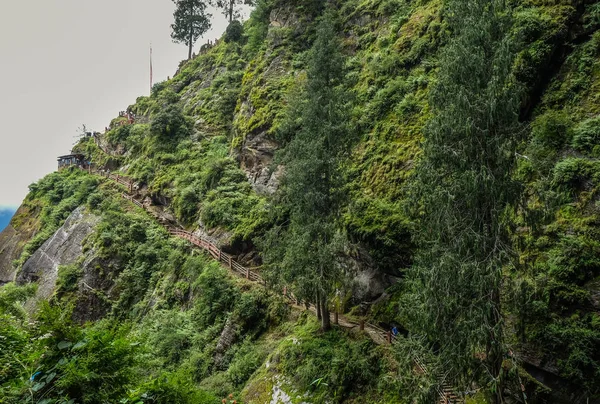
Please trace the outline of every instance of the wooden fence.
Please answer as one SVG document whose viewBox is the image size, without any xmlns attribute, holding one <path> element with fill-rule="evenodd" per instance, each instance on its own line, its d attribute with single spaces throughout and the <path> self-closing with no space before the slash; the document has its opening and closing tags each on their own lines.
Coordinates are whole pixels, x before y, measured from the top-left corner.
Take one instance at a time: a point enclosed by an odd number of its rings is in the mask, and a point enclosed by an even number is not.
<svg viewBox="0 0 600 404">
<path fill-rule="evenodd" d="M 191 232 L 178 228 L 169 224 L 163 224 L 171 235 L 188 241 L 195 246 L 202 249 L 228 269 L 252 282 L 267 286 L 266 282 L 261 275 L 249 268 L 244 266 L 238 262 L 230 255 L 224 252 L 216 245 L 211 241 L 205 238 L 197 236 Z M 379 344 L 383 341 L 390 344 L 394 344 L 397 340 L 390 330 L 386 330 L 374 324 L 363 321 L 356 323 L 346 320 L 344 321 L 354 327 L 358 326 L 360 330 L 368 330 L 368 335 L 375 343 Z M 445 385 L 443 378 L 436 388 L 436 392 L 440 398 L 439 403 L 444 404 L 457 404 L 464 403 L 464 399 L 458 396 L 450 386 Z M 87 171 L 109 179 L 124 186 L 132 193 L 133 191 L 133 181 L 124 177 L 119 174 L 112 174 L 95 169 L 89 168 Z M 139 201 L 132 195 L 125 193 L 121 193 L 122 197 L 148 212 L 153 216 L 158 218 L 156 214 L 148 209 L 144 204 Z M 429 374 L 428 368 L 423 360 L 419 357 L 415 355 L 413 359 L 418 369 L 424 374 Z M 302 303 L 291 293 L 289 288 L 284 286 L 282 295 L 294 304 Z"/>
</svg>

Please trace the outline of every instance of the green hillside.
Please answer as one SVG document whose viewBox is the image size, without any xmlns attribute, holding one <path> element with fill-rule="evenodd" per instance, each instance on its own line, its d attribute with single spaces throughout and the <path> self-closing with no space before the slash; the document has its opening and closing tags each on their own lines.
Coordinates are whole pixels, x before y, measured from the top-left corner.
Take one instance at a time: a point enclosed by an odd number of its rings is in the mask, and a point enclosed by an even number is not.
<svg viewBox="0 0 600 404">
<path fill-rule="evenodd" d="M 30 186 L 30 193 L 0 240 L 0 275 L 14 273 L 17 281 L 0 287 L 0 403 L 219 403 L 223 399 L 246 403 L 433 403 L 452 391 L 454 403 L 591 403 L 600 401 L 600 98 L 600 3 L 592 0 L 465 1 L 417 0 L 259 0 L 242 29 L 234 21 L 221 40 L 180 65 L 174 78 L 154 85 L 150 97 L 140 97 L 126 110 L 135 118 L 116 117 L 103 135 L 82 138 L 74 150 L 93 162 L 94 170 L 108 170 L 131 181 L 131 189 L 77 168 L 61 170 Z M 38 251 L 54 251 L 47 243 L 76 220 L 94 224 L 81 240 L 77 257 L 58 267 L 54 287 L 47 293 L 47 275 L 32 272 Z M 168 233 L 165 222 L 205 238 L 266 279 L 266 288 L 234 275 L 208 255 Z M 393 344 L 384 343 L 356 326 L 361 320 L 386 330 L 397 329 Z M 303 303 L 339 314 L 343 320 L 329 330 Z M 283 287 L 303 301 L 294 306 L 280 294 Z M 120 196 L 125 191 L 147 207 L 143 210 Z"/>
</svg>

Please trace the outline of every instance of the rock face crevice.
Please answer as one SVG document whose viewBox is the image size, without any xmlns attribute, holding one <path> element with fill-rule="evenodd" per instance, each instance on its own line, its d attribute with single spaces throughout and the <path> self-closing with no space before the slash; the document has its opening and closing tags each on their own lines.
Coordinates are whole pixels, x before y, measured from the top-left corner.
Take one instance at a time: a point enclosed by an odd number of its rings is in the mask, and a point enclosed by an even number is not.
<svg viewBox="0 0 600 404">
<path fill-rule="evenodd" d="M 46 300 L 55 292 L 59 266 L 75 264 L 82 255 L 82 244 L 85 238 L 91 234 L 98 223 L 100 218 L 85 211 L 84 207 L 79 207 L 68 217 L 63 226 L 56 231 L 25 263 L 15 279 L 18 284 L 24 284 L 38 282 L 38 289 L 34 301 Z"/>
</svg>

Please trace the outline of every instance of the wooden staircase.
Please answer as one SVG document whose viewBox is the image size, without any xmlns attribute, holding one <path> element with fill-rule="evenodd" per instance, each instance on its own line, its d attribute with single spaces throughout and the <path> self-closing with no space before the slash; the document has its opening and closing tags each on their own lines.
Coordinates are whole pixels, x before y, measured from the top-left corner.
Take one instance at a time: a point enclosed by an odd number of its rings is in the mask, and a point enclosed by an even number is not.
<svg viewBox="0 0 600 404">
<path fill-rule="evenodd" d="M 454 388 L 448 383 L 446 379 L 446 375 L 442 373 L 434 374 L 437 382 L 436 391 L 439 398 L 437 402 L 440 404 L 464 404 L 465 402 L 464 398 L 459 396 Z M 428 363 L 418 356 L 414 356 L 413 359 L 416 365 L 423 374 L 430 374 Z"/>
<path fill-rule="evenodd" d="M 455 391 L 454 388 L 445 381 L 444 381 L 438 389 L 442 391 L 441 392 L 439 403 L 442 404 L 464 404 L 465 402 L 464 398 L 458 396 Z"/>
<path fill-rule="evenodd" d="M 89 167 L 89 172 L 109 179 L 127 188 L 130 193 L 121 193 L 122 197 L 147 212 L 163 225 L 171 235 L 188 241 L 197 247 L 204 250 L 223 265 L 232 271 L 252 282 L 258 283 L 266 286 L 265 280 L 251 268 L 245 267 L 235 260 L 231 255 L 227 254 L 211 241 L 176 226 L 132 196 L 134 185 L 132 181 L 118 174 L 111 174 L 102 172 Z M 439 397 L 438 404 L 464 404 L 465 400 L 457 394 L 455 390 L 446 380 L 446 375 L 442 373 L 434 375 L 437 381 L 436 391 Z M 396 339 L 392 336 L 391 331 L 387 331 L 376 325 L 362 321 L 361 327 L 376 344 L 395 343 Z M 422 358 L 414 355 L 413 360 L 422 374 L 429 374 L 428 365 Z M 284 287 L 283 295 L 293 304 L 299 304 L 298 299 Z M 360 326 L 342 318 L 343 322 L 353 327 Z"/>
</svg>

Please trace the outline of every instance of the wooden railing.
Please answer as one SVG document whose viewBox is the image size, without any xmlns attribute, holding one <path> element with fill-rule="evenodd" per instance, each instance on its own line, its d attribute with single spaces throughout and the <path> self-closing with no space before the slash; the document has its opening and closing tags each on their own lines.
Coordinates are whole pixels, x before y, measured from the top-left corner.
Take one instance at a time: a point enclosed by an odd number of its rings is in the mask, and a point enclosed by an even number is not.
<svg viewBox="0 0 600 404">
<path fill-rule="evenodd" d="M 134 204 L 139 207 L 143 209 L 144 209 L 144 207 L 142 203 L 137 200 L 133 197 L 125 193 L 122 193 L 121 196 Z"/>
<path fill-rule="evenodd" d="M 266 286 L 266 283 L 262 276 L 248 267 L 244 266 L 238 262 L 230 255 L 224 252 L 210 240 L 196 235 L 191 232 L 185 230 L 168 224 L 163 224 L 171 235 L 188 241 L 195 246 L 204 250 L 210 254 L 213 258 L 232 271 L 250 281 Z M 367 328 L 369 337 L 377 344 L 381 344 L 384 341 L 390 344 L 394 344 L 397 340 L 395 336 L 390 331 L 368 322 L 355 323 L 346 319 L 345 322 L 353 327 L 359 326 L 361 330 Z M 464 400 L 456 395 L 450 387 L 444 385 L 444 380 L 441 380 L 436 387 L 436 392 L 440 398 L 440 403 L 445 404 L 457 404 L 464 403 Z M 90 168 L 86 171 L 102 176 L 123 185 L 129 189 L 129 193 L 133 191 L 133 182 L 117 174 L 110 174 Z M 133 196 L 126 193 L 121 193 L 122 197 L 148 212 L 153 216 L 157 217 L 156 213 L 151 211 Z M 419 356 L 413 355 L 413 361 L 423 374 L 430 374 L 425 363 Z M 290 291 L 287 287 L 283 287 L 283 296 L 289 300 L 292 304 L 300 304 L 301 302 Z"/>
<path fill-rule="evenodd" d="M 194 245 L 206 251 L 216 260 L 231 270 L 251 281 L 263 284 L 265 283 L 263 278 L 257 273 L 249 268 L 244 266 L 238 262 L 230 255 L 224 252 L 208 239 L 197 236 L 191 232 L 168 226 L 167 228 L 170 234 L 177 237 L 182 238 L 190 242 Z"/>
</svg>

